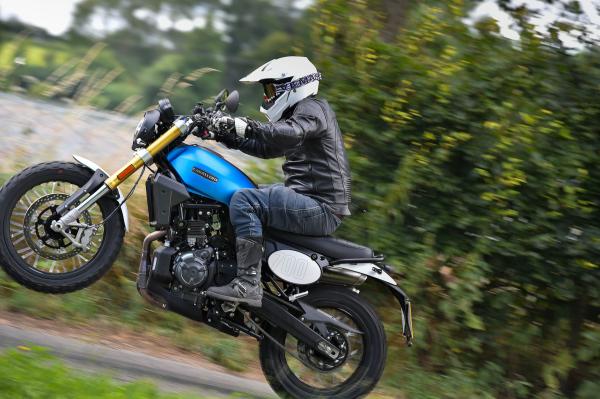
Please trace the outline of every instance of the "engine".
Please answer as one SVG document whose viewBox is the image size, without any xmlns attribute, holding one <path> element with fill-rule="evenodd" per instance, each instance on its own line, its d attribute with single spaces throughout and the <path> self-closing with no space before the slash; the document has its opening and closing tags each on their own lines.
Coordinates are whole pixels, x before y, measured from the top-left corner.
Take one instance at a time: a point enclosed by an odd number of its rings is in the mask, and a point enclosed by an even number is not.
<svg viewBox="0 0 600 399">
<path fill-rule="evenodd" d="M 218 202 L 207 198 L 191 197 L 186 188 L 180 183 L 164 175 L 156 174 L 149 177 L 146 183 L 150 224 L 160 232 L 149 234 L 148 239 L 155 233 L 156 238 L 144 242 L 144 253 L 141 260 L 138 282 L 138 289 L 144 297 L 161 307 L 195 320 L 206 323 L 224 332 L 235 336 L 239 335 L 239 328 L 221 320 L 223 310 L 205 296 L 204 292 L 208 287 L 225 285 L 235 278 L 237 269 L 232 238 L 233 234 L 226 207 Z M 150 256 L 149 249 L 152 241 L 163 240 L 163 245 L 157 247 Z M 243 324 L 243 315 L 237 311 L 235 315 L 236 324 Z"/>
<path fill-rule="evenodd" d="M 185 202 L 176 207 L 171 218 L 172 223 L 165 245 L 157 248 L 154 252 L 152 265 L 151 280 L 174 292 L 195 294 L 213 285 L 225 285 L 235 277 L 236 271 L 234 252 L 228 239 L 227 229 L 229 225 L 226 212 L 220 204 Z"/>
</svg>

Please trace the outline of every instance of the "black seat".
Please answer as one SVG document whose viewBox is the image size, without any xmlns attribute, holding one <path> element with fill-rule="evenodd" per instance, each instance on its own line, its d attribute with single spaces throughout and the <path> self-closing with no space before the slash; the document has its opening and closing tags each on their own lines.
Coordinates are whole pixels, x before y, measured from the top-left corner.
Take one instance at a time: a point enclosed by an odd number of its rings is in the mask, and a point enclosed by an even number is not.
<svg viewBox="0 0 600 399">
<path fill-rule="evenodd" d="M 373 250 L 367 247 L 359 245 L 349 241 L 329 236 L 311 236 L 301 235 L 273 229 L 268 229 L 267 236 L 276 240 L 285 242 L 289 244 L 294 244 L 314 251 L 325 256 L 337 259 L 354 259 L 375 258 Z"/>
</svg>

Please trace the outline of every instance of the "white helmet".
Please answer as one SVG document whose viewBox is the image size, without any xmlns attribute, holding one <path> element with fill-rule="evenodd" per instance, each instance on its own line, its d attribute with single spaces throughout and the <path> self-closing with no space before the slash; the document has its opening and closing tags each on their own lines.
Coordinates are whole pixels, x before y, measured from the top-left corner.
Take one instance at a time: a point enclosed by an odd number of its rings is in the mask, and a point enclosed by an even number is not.
<svg viewBox="0 0 600 399">
<path fill-rule="evenodd" d="M 259 82 L 263 84 L 264 92 L 264 100 L 260 110 L 272 122 L 278 121 L 286 110 L 303 99 L 317 94 L 321 75 L 313 64 L 306 57 L 292 56 L 287 56 L 269 61 L 240 80 L 240 82 Z"/>
</svg>

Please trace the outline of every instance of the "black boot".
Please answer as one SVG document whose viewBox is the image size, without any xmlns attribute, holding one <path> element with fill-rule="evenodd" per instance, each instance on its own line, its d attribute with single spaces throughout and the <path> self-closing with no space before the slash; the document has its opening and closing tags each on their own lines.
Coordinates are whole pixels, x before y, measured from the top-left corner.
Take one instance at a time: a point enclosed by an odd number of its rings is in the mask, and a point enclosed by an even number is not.
<svg viewBox="0 0 600 399">
<path fill-rule="evenodd" d="M 207 291 L 207 296 L 227 301 L 245 303 L 254 307 L 261 307 L 262 303 L 261 270 L 263 249 L 261 237 L 249 237 L 245 238 L 236 238 L 236 245 L 237 267 L 237 277 L 227 285 L 218 287 L 210 287 Z"/>
</svg>

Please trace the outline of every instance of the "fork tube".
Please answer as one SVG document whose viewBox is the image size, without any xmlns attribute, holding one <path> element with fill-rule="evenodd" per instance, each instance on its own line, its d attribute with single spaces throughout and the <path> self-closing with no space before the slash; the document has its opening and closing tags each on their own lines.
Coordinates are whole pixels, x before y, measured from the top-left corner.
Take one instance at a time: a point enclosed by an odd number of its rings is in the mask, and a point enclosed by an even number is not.
<svg viewBox="0 0 600 399">
<path fill-rule="evenodd" d="M 106 184 L 102 184 L 98 189 L 77 206 L 71 210 L 58 221 L 53 221 L 51 226 L 53 230 L 60 232 L 65 233 L 65 229 L 77 220 L 82 213 L 92 206 L 102 197 L 109 192 L 109 188 Z M 72 242 L 74 242 L 70 237 Z"/>
<path fill-rule="evenodd" d="M 176 139 L 182 135 L 186 134 L 191 123 L 191 119 L 180 119 L 176 121 L 173 126 L 159 137 L 146 148 L 138 151 L 128 163 L 108 178 L 105 182 L 109 189 L 113 190 L 117 187 L 136 171 L 146 164 L 150 165 L 153 158 Z"/>
<path fill-rule="evenodd" d="M 106 179 L 103 184 L 99 188 L 76 207 L 72 209 L 58 221 L 53 222 L 52 228 L 56 231 L 63 231 L 64 235 L 64 229 L 75 221 L 83 212 L 89 208 L 108 192 L 115 189 L 132 174 L 145 164 L 150 165 L 154 156 L 155 156 L 177 138 L 187 133 L 192 123 L 192 118 L 184 118 L 174 122 L 173 126 L 159 137 L 145 149 L 138 150 L 130 161 L 118 171 Z"/>
</svg>

